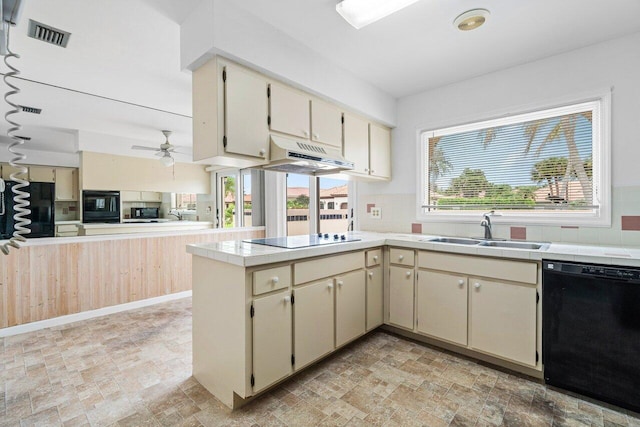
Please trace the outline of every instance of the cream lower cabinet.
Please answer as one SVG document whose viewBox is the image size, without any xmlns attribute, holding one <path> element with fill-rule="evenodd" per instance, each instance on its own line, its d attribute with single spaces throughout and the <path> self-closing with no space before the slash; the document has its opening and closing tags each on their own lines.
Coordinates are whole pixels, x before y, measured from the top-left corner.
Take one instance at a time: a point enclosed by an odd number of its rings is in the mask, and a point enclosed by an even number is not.
<svg viewBox="0 0 640 427">
<path fill-rule="evenodd" d="M 289 375 L 292 371 L 291 355 L 292 351 L 292 308 L 290 291 L 286 290 L 267 296 L 256 298 L 253 302 L 253 311 L 252 324 L 253 334 L 252 339 L 253 347 L 252 357 L 253 367 L 252 382 L 254 392 L 258 392 L 277 381 Z"/>
<path fill-rule="evenodd" d="M 540 284 L 539 264 L 535 262 L 421 251 L 418 256 L 417 307 L 417 323 L 416 332 L 438 339 L 443 340 L 483 353 L 533 368 L 541 369 L 539 358 L 541 338 L 539 327 L 540 311 L 538 296 Z"/>
<path fill-rule="evenodd" d="M 468 278 L 464 276 L 434 272 L 425 270 L 418 273 L 416 294 L 417 306 L 417 332 L 465 346 L 467 345 L 468 298 L 467 289 Z"/>
<path fill-rule="evenodd" d="M 383 300 L 384 296 L 383 281 L 383 273 L 382 266 L 378 265 L 378 266 L 367 268 L 366 273 L 366 290 L 367 312 L 366 330 L 369 331 L 383 324 L 384 318 L 384 313 L 383 309 L 384 305 Z"/>
<path fill-rule="evenodd" d="M 340 276 L 335 279 L 336 285 L 336 335 L 335 339 L 337 348 L 364 334 L 366 329 L 366 295 L 365 270 L 357 270 Z"/>
<path fill-rule="evenodd" d="M 392 265 L 389 269 L 389 323 L 398 326 L 408 329 L 413 329 L 414 321 L 414 269 L 405 267 Z"/>
<path fill-rule="evenodd" d="M 537 361 L 536 330 L 536 318 L 537 298 L 535 286 L 506 283 L 486 279 L 470 277 L 470 348 L 478 350 L 515 361 L 526 365 L 535 366 Z"/>
<path fill-rule="evenodd" d="M 325 279 L 294 289 L 295 304 L 294 317 L 295 366 L 298 370 L 334 350 L 334 279 Z"/>
<path fill-rule="evenodd" d="M 414 268 L 415 262 L 415 254 L 413 250 L 397 248 L 390 248 L 389 253 L 390 266 L 389 269 L 389 316 L 388 320 L 390 324 L 408 329 L 414 329 L 414 298 L 415 272 Z"/>
</svg>

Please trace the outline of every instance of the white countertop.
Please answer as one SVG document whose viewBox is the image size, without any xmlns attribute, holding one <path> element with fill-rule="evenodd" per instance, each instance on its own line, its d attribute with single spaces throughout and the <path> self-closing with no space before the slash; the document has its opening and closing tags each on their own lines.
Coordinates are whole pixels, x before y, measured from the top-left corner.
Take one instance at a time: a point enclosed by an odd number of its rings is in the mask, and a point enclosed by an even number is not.
<svg viewBox="0 0 640 427">
<path fill-rule="evenodd" d="M 20 244 L 24 246 L 36 246 L 57 245 L 117 240 L 138 239 L 160 237 L 165 237 L 174 235 L 203 234 L 219 234 L 257 230 L 264 230 L 265 226 L 258 226 L 254 227 L 230 228 L 218 229 L 220 228 L 211 228 L 195 230 L 169 230 L 163 231 L 159 229 L 143 233 L 112 234 L 83 236 L 57 237 L 48 237 L 29 239 L 25 242 Z M 6 243 L 8 240 L 0 240 L 0 244 Z"/>
<path fill-rule="evenodd" d="M 100 223 L 78 224 L 82 228 L 88 229 L 95 228 L 107 228 L 138 227 L 166 227 L 185 226 L 183 227 L 192 226 L 212 226 L 213 223 L 208 221 L 182 221 L 174 220 L 155 222 L 140 222 L 135 220 L 130 222 L 116 223 Z"/>
<path fill-rule="evenodd" d="M 236 241 L 229 241 L 187 245 L 187 252 L 199 256 L 246 267 L 318 256 L 329 255 L 387 245 L 415 249 L 516 259 L 540 260 L 545 259 L 596 263 L 640 267 L 640 247 L 614 247 L 553 243 L 545 250 L 532 250 L 476 246 L 428 242 L 427 240 L 438 236 L 411 234 L 354 232 L 349 234 L 360 239 L 360 241 L 291 249 L 273 247 Z"/>
</svg>

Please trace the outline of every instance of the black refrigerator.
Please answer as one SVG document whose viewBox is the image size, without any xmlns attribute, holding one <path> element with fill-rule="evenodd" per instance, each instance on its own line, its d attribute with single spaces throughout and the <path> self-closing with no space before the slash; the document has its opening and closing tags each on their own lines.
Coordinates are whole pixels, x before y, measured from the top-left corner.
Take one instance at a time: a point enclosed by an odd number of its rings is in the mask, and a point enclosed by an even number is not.
<svg viewBox="0 0 640 427">
<path fill-rule="evenodd" d="M 31 214 L 26 217 L 32 221 L 28 227 L 32 232 L 24 236 L 27 238 L 52 237 L 55 235 L 55 226 L 54 217 L 55 213 L 54 200 L 54 183 L 31 182 L 29 186 L 23 188 L 23 191 L 29 192 L 31 196 L 29 197 Z M 0 207 L 0 225 L 0 239 L 8 239 L 12 237 L 14 232 L 14 214 L 16 213 L 14 209 L 14 195 L 12 188 L 19 183 L 12 181 L 5 181 L 5 192 L 0 195 L 0 202 L 3 204 Z"/>
</svg>

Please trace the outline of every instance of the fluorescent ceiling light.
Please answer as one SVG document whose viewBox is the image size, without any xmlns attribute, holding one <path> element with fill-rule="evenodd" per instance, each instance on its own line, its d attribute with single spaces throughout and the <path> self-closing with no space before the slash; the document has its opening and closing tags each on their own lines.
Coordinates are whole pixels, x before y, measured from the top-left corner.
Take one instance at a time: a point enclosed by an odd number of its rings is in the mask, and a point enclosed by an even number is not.
<svg viewBox="0 0 640 427">
<path fill-rule="evenodd" d="M 420 0 L 342 0 L 336 6 L 336 11 L 351 25 L 357 29 L 361 28 L 406 7 Z"/>
</svg>

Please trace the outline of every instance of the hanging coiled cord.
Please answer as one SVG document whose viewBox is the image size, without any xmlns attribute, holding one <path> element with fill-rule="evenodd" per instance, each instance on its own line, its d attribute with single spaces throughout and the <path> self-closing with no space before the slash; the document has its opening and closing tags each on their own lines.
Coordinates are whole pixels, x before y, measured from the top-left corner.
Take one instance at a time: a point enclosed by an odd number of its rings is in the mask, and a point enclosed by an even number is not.
<svg viewBox="0 0 640 427">
<path fill-rule="evenodd" d="M 24 144 L 24 140 L 15 134 L 23 127 L 18 123 L 9 117 L 22 111 L 20 106 L 12 102 L 9 98 L 20 93 L 20 89 L 8 80 L 20 74 L 18 69 L 9 63 L 9 58 L 14 58 L 18 59 L 20 56 L 11 51 L 9 42 L 11 25 L 7 25 L 7 55 L 4 56 L 4 62 L 10 71 L 5 74 L 3 79 L 5 83 L 10 89 L 4 95 L 5 102 L 13 108 L 7 112 L 4 117 L 10 126 L 7 132 L 12 141 L 8 147 L 8 151 L 14 156 L 9 163 L 13 168 L 19 169 L 10 175 L 10 179 L 19 183 L 12 187 L 14 204 L 14 232 L 10 240 L 1 246 L 0 249 L 5 255 L 9 255 L 10 247 L 20 249 L 20 242 L 26 242 L 25 235 L 32 231 L 28 228 L 32 221 L 26 217 L 31 213 L 29 208 L 30 204 L 30 193 L 22 190 L 29 186 L 29 182 L 21 177 L 27 174 L 27 168 L 17 163 L 26 160 L 26 155 L 17 151 L 17 147 Z"/>
</svg>

